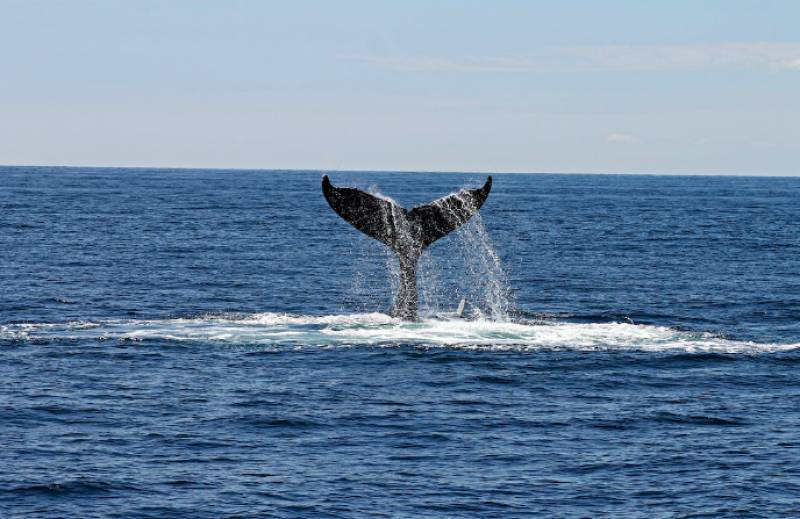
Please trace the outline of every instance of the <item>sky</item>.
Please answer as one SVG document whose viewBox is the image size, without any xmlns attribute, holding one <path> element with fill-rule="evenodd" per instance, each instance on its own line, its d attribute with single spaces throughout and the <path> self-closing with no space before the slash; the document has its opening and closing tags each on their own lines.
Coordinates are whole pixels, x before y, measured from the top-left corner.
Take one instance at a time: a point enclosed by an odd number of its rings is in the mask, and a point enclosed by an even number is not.
<svg viewBox="0 0 800 519">
<path fill-rule="evenodd" d="M 534 1 L 228 1 L 0 0 L 0 164 L 341 170 L 788 175 L 800 175 L 800 2 L 794 0 Z"/>
</svg>

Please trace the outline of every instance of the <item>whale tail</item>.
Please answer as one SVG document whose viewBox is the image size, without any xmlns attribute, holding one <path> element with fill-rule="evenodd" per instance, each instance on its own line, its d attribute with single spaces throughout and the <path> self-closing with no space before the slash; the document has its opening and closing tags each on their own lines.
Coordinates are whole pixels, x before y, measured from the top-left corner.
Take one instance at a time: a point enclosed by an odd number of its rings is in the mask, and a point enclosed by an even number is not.
<svg viewBox="0 0 800 519">
<path fill-rule="evenodd" d="M 480 208 L 488 197 L 492 184 L 491 175 L 481 188 L 460 191 L 426 204 L 407 210 L 390 200 L 376 196 L 354 188 L 334 187 L 325 175 L 322 180 L 322 191 L 330 207 L 341 217 L 361 232 L 389 246 L 396 254 L 400 263 L 401 278 L 399 291 L 390 315 L 406 320 L 417 320 L 416 264 L 422 251 L 437 240 L 455 230 L 468 221 Z"/>
</svg>

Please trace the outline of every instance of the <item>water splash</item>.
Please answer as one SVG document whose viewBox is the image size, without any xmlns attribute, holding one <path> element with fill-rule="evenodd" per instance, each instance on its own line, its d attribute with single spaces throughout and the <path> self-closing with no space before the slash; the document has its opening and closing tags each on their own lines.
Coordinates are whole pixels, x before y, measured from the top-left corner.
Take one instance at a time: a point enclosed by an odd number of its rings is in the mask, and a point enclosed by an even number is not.
<svg viewBox="0 0 800 519">
<path fill-rule="evenodd" d="M 474 213 L 470 219 L 453 232 L 422 251 L 417 268 L 417 283 L 419 298 L 419 315 L 428 318 L 455 310 L 463 298 L 467 302 L 468 312 L 471 317 L 499 321 L 508 321 L 512 306 L 506 273 L 472 198 L 462 189 L 432 202 L 447 213 L 452 213 L 453 221 L 463 221 L 464 211 Z M 395 301 L 401 289 L 402 270 L 396 254 L 388 248 L 362 240 L 355 263 L 356 270 L 350 291 L 351 299 L 360 301 L 352 309 L 365 310 L 388 307 L 382 299 L 386 297 L 387 287 Z M 380 192 L 377 186 L 372 185 L 366 190 L 372 195 L 390 202 L 390 213 L 377 215 L 400 241 L 415 242 L 405 217 L 394 212 L 404 211 L 396 201 Z M 374 263 L 385 264 L 384 278 L 374 272 Z M 451 203 L 455 196 L 462 205 Z"/>
<path fill-rule="evenodd" d="M 456 248 L 449 245 L 448 250 L 423 256 L 424 264 L 419 273 L 421 291 L 429 313 L 439 313 L 450 309 L 464 298 L 468 303 L 473 317 L 497 321 L 508 321 L 512 303 L 508 282 L 508 278 L 482 219 L 481 212 L 475 209 L 471 218 L 454 232 Z M 474 202 L 461 191 L 447 196 L 458 196 L 465 205 L 470 206 Z M 445 197 L 434 202 L 445 208 L 440 202 Z M 454 212 L 453 218 L 459 218 Z"/>
<path fill-rule="evenodd" d="M 461 289 L 462 297 L 466 298 L 472 305 L 479 317 L 499 321 L 508 321 L 512 304 L 507 275 L 478 211 L 470 221 L 457 231 L 458 245 L 465 267 L 465 279 L 470 282 Z"/>
</svg>

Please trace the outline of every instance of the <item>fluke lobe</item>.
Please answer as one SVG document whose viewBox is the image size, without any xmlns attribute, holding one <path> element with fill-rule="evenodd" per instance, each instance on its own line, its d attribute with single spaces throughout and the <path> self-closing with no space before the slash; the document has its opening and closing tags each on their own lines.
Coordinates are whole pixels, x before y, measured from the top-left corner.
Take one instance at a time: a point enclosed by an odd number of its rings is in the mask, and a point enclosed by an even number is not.
<svg viewBox="0 0 800 519">
<path fill-rule="evenodd" d="M 480 208 L 488 197 L 492 184 L 491 175 L 481 188 L 461 191 L 414 208 L 409 211 L 390 200 L 378 197 L 357 189 L 333 186 L 327 176 L 322 177 L 322 191 L 328 203 L 335 212 L 358 230 L 390 247 L 397 256 L 400 266 L 400 287 L 390 313 L 394 317 L 410 321 L 418 320 L 418 296 L 416 284 L 416 269 L 419 257 L 424 249 L 440 238 L 455 230 L 470 219 Z"/>
</svg>

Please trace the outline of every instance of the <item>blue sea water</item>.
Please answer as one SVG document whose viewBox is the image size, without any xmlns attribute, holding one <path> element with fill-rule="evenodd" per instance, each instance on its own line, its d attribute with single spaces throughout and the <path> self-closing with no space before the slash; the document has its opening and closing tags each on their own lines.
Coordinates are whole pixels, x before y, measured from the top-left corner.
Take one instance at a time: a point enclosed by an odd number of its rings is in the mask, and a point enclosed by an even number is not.
<svg viewBox="0 0 800 519">
<path fill-rule="evenodd" d="M 800 501 L 800 178 L 683 177 L 602 175 L 495 175 L 493 190 L 478 219 L 433 245 L 420 269 L 423 322 L 408 324 L 386 317 L 395 283 L 394 263 L 380 244 L 361 235 L 329 209 L 320 193 L 321 172 L 2 167 L 0 177 L 0 517 L 32 517 L 799 517 Z M 481 174 L 331 172 L 333 183 L 378 190 L 408 207 L 484 182 Z M 463 297 L 468 302 L 466 319 L 448 318 Z"/>
</svg>

